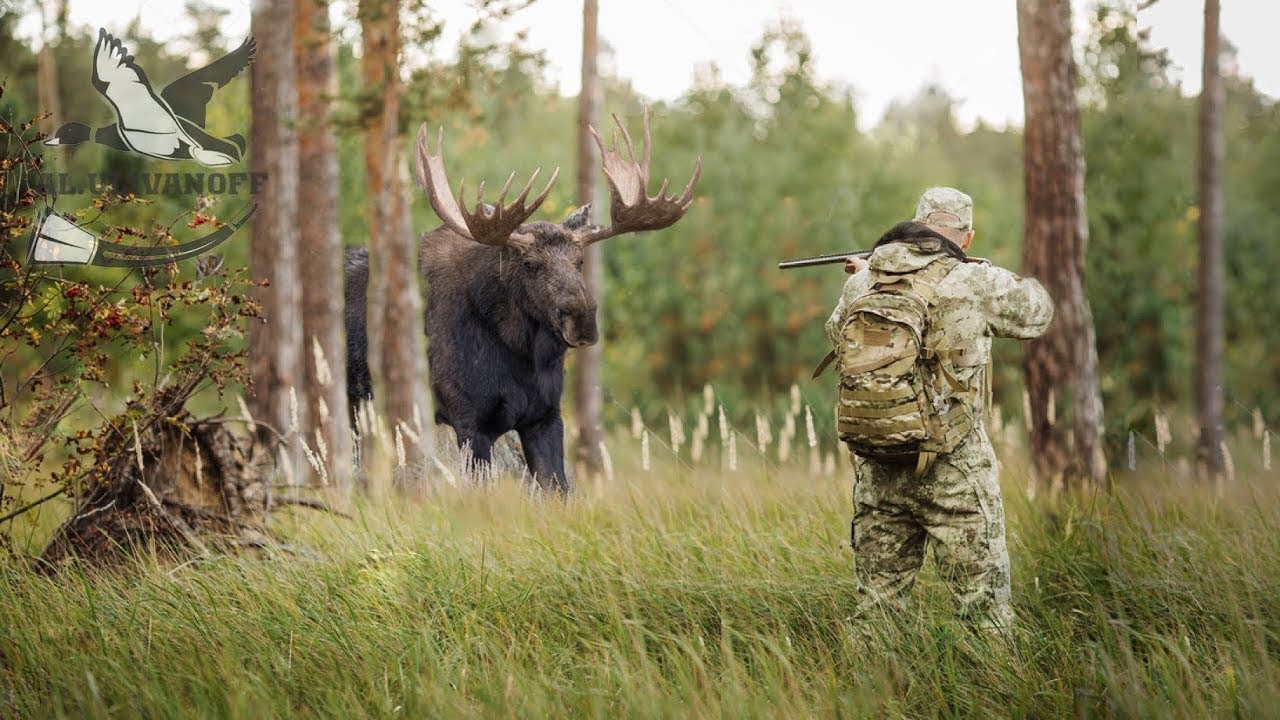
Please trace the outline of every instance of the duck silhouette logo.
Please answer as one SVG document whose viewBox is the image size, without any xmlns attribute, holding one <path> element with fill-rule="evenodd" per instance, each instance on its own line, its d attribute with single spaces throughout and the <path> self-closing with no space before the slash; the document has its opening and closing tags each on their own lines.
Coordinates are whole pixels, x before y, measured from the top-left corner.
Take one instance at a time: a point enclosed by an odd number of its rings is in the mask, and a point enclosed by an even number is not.
<svg viewBox="0 0 1280 720">
<path fill-rule="evenodd" d="M 250 36 L 236 50 L 170 83 L 157 95 L 145 73 L 119 39 L 100 28 L 92 59 L 92 85 L 115 113 L 115 123 L 94 129 L 82 122 L 65 122 L 43 144 L 61 146 L 92 142 L 117 150 L 162 160 L 194 161 L 209 167 L 222 167 L 240 161 L 247 147 L 241 134 L 218 137 L 205 130 L 206 109 L 215 92 L 242 73 L 253 60 L 257 44 Z M 51 211 L 45 212 L 33 231 L 29 256 L 30 263 L 80 264 L 113 267 L 141 267 L 175 262 L 204 253 L 223 242 L 248 221 L 257 209 L 257 202 L 250 202 L 240 209 L 230 222 L 207 236 L 180 245 L 145 248 L 100 241 L 95 234 Z"/>
<path fill-rule="evenodd" d="M 118 150 L 166 160 L 194 160 L 210 167 L 226 166 L 240 160 L 245 150 L 245 139 L 237 133 L 220 139 L 205 130 L 206 108 L 214 93 L 240 74 L 253 61 L 256 44 L 251 36 L 234 51 L 168 85 L 157 95 L 145 73 L 119 40 L 101 28 L 93 53 L 92 84 L 114 111 L 116 123 L 94 130 L 84 123 L 70 122 L 61 126 L 44 144 L 53 146 L 77 144 L 90 141 Z"/>
</svg>

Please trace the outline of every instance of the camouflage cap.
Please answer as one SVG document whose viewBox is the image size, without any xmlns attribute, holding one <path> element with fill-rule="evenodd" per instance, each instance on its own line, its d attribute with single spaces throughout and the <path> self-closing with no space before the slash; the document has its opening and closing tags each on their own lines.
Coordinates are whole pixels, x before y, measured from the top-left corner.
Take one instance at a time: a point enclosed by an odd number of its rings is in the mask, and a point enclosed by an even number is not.
<svg viewBox="0 0 1280 720">
<path fill-rule="evenodd" d="M 972 197 L 956 189 L 947 187 L 934 187 L 925 191 L 918 204 L 914 218 L 915 221 L 959 230 L 971 230 L 973 226 L 972 212 L 973 208 Z"/>
</svg>

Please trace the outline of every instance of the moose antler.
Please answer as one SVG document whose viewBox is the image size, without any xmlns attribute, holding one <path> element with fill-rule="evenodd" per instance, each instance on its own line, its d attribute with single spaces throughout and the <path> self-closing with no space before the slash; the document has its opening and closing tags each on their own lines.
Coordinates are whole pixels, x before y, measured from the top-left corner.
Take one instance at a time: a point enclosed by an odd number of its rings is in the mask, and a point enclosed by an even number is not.
<svg viewBox="0 0 1280 720">
<path fill-rule="evenodd" d="M 465 204 L 464 194 L 465 182 L 460 183 L 457 200 L 451 195 L 443 161 L 443 127 L 439 131 L 436 154 L 429 153 L 426 124 L 419 129 L 416 146 L 416 171 L 419 184 L 427 194 L 430 204 L 445 226 L 462 237 L 487 245 L 498 246 L 529 245 L 533 236 L 513 232 L 532 215 L 547 197 L 558 176 L 558 167 L 553 173 L 543 191 L 526 207 L 525 201 L 541 168 L 536 169 L 517 197 L 507 206 L 503 202 L 515 176 L 515 171 L 509 175 L 494 206 L 487 206 L 483 201 L 485 183 L 480 182 L 474 211 L 469 212 L 460 208 L 460 204 Z"/>
<path fill-rule="evenodd" d="M 592 127 L 591 132 L 601 153 L 603 167 L 611 197 L 611 225 L 606 228 L 598 228 L 577 237 L 583 246 L 621 234 L 666 228 L 680 219 L 692 204 L 694 190 L 700 177 L 702 159 L 697 160 L 692 178 L 679 196 L 666 196 L 669 182 L 665 177 L 656 197 L 647 197 L 647 190 L 651 153 L 649 110 L 647 105 L 644 112 L 642 162 L 637 162 L 632 141 L 626 128 L 615 113 L 613 118 L 621 132 L 629 157 L 625 158 L 618 150 L 617 133 L 613 133 L 611 150 L 606 150 L 598 132 Z"/>
</svg>

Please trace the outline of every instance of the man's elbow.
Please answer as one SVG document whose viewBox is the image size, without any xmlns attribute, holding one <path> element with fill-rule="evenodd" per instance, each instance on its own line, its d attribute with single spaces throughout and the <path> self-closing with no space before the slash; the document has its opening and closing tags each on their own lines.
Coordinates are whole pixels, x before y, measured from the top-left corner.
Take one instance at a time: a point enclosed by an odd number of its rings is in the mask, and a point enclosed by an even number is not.
<svg viewBox="0 0 1280 720">
<path fill-rule="evenodd" d="M 1053 319 L 1055 312 L 1053 301 L 1047 292 L 1037 280 L 1029 279 L 1030 284 L 1027 303 L 1028 310 L 1025 316 L 1026 330 L 1025 339 L 1031 339 L 1039 337 L 1048 329 Z"/>
<path fill-rule="evenodd" d="M 1024 340 L 1034 339 L 1041 336 L 1051 324 L 1054 314 L 1054 307 L 1051 298 L 1038 281 L 1031 279 L 1023 279 L 1020 287 L 1006 295 L 999 322 L 993 327 L 994 334 L 999 337 Z"/>
</svg>

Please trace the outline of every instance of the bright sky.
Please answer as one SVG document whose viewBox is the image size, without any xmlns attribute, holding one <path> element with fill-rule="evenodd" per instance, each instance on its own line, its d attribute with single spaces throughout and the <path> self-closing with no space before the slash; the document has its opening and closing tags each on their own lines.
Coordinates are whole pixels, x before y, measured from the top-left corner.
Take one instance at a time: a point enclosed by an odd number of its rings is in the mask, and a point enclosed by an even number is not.
<svg viewBox="0 0 1280 720">
<path fill-rule="evenodd" d="M 714 64 L 728 83 L 741 84 L 750 76 L 750 48 L 767 24 L 781 17 L 794 18 L 811 38 L 819 78 L 853 87 L 863 125 L 873 125 L 894 99 L 912 96 L 926 82 L 936 82 L 961 101 L 957 114 L 967 127 L 979 117 L 998 125 L 1022 123 L 1022 105 L 1014 2 L 1007 0 L 600 0 L 600 39 L 614 49 L 614 73 L 630 80 L 640 93 L 654 99 L 673 99 L 689 87 L 696 68 Z M 581 44 L 581 0 L 538 0 L 501 27 L 504 37 L 527 29 L 530 45 L 547 53 L 549 78 L 566 96 L 578 93 Z M 1280 44 L 1273 38 L 1280 19 L 1280 3 L 1275 0 L 1224 0 L 1221 26 L 1227 40 L 1238 48 L 1239 71 L 1254 78 L 1261 91 L 1280 98 Z M 1198 93 L 1202 40 L 1203 0 L 1161 0 L 1139 15 L 1140 24 L 1151 29 L 1152 43 L 1169 50 L 1186 93 Z M 71 22 L 120 29 L 136 14 L 157 38 L 187 32 L 192 26 L 179 1 L 166 0 L 71 0 Z M 429 4 L 444 16 L 454 39 L 476 16 L 468 0 L 433 0 Z M 222 28 L 230 36 L 248 33 L 250 0 L 214 0 L 232 11 Z M 1077 28 L 1082 27 L 1094 0 L 1072 0 Z"/>
</svg>

